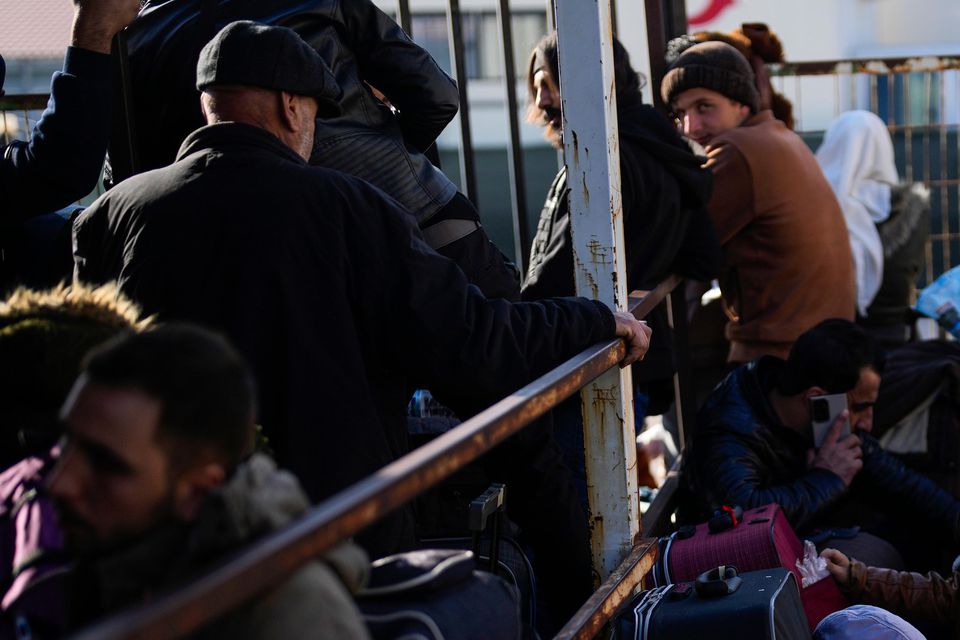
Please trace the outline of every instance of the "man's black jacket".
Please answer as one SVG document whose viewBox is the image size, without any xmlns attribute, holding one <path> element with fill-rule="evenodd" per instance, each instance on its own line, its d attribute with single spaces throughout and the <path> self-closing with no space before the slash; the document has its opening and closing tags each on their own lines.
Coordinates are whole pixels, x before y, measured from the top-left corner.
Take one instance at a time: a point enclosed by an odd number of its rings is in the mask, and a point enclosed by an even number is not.
<svg viewBox="0 0 960 640">
<path fill-rule="evenodd" d="M 83 281 L 97 282 L 118 279 L 123 291 L 161 319 L 186 319 L 219 329 L 228 335 L 253 366 L 260 384 L 260 418 L 281 464 L 296 473 L 313 500 L 321 499 L 363 478 L 407 451 L 405 410 L 411 389 L 428 386 L 441 401 L 466 416 L 505 396 L 592 343 L 614 336 L 613 314 L 600 303 L 574 299 L 512 304 L 484 298 L 455 265 L 425 245 L 412 219 L 377 189 L 345 174 L 309 166 L 271 134 L 252 126 L 230 123 L 204 127 L 188 137 L 174 165 L 126 180 L 99 199 L 74 223 L 76 272 Z M 392 522 L 370 547 L 375 554 L 409 542 L 412 531 Z"/>
<path fill-rule="evenodd" d="M 746 509 L 773 502 L 781 506 L 792 525 L 801 533 L 814 527 L 835 524 L 824 520 L 835 505 L 848 493 L 842 479 L 831 471 L 807 466 L 807 452 L 813 445 L 811 434 L 803 435 L 782 425 L 767 398 L 785 362 L 772 356 L 766 356 L 737 368 L 715 389 L 698 414 L 697 429 L 686 451 L 683 473 L 684 483 L 703 508 L 711 510 L 723 505 L 739 505 Z M 909 469 L 882 449 L 875 438 L 862 433 L 863 466 L 850 488 L 850 494 L 881 508 L 887 513 L 904 519 L 912 513 L 936 522 L 956 536 L 960 514 L 960 503 L 929 480 Z M 704 518 L 705 510 L 690 513 L 690 519 Z"/>
</svg>

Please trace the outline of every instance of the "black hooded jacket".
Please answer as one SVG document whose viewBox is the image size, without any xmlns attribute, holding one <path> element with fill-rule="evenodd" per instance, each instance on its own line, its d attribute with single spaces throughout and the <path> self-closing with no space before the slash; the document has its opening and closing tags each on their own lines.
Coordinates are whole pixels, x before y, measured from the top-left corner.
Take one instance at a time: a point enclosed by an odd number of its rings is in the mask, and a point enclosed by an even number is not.
<svg viewBox="0 0 960 640">
<path fill-rule="evenodd" d="M 707 282 L 719 273 L 722 263 L 720 247 L 706 208 L 712 189 L 712 174 L 701 166 L 703 159 L 694 155 L 662 115 L 652 107 L 641 103 L 639 95 L 617 95 L 620 139 L 620 164 L 627 281 L 628 290 L 652 288 L 668 275 L 673 274 Z M 534 300 L 556 296 L 574 295 L 575 291 L 566 172 L 563 167 L 554 180 L 543 208 L 531 251 L 529 264 L 521 299 Z M 654 330 L 653 341 L 642 369 L 668 376 L 674 369 L 665 314 L 659 310 L 650 320 Z"/>
<path fill-rule="evenodd" d="M 712 175 L 701 167 L 702 159 L 693 155 L 662 115 L 652 107 L 636 102 L 619 103 L 620 155 L 621 182 L 628 285 L 631 289 L 650 288 L 671 273 L 701 280 L 709 280 L 718 274 L 722 260 L 719 245 L 706 210 L 712 187 Z M 523 298 L 529 300 L 574 293 L 574 270 L 570 231 L 565 167 L 557 174 L 544 205 L 531 251 L 530 263 L 523 287 Z"/>
</svg>

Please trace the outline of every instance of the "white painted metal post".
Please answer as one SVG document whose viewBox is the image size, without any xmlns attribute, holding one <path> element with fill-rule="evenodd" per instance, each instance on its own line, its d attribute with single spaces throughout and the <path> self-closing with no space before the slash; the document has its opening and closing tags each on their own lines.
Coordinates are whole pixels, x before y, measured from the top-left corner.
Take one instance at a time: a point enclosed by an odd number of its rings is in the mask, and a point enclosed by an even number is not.
<svg viewBox="0 0 960 640">
<path fill-rule="evenodd" d="M 565 161 L 567 166 L 577 294 L 607 302 L 613 308 L 624 309 L 627 299 L 620 185 L 619 148 L 612 53 L 612 35 L 609 0 L 556 0 Z M 603 579 L 628 555 L 640 526 L 636 478 L 636 454 L 633 421 L 632 383 L 629 369 L 610 371 L 581 391 L 589 495 L 594 566 Z"/>
</svg>

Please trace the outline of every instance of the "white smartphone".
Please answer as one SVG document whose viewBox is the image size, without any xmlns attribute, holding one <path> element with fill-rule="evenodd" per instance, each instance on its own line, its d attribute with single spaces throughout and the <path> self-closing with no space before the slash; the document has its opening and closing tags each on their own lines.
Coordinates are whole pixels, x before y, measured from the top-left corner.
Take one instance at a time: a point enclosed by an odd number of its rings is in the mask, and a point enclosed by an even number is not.
<svg viewBox="0 0 960 640">
<path fill-rule="evenodd" d="M 832 394 L 811 397 L 809 401 L 812 420 L 812 425 L 815 447 L 820 448 L 830 429 L 836 420 L 844 410 L 848 408 L 846 394 Z M 838 439 L 842 439 L 851 433 L 849 419 L 846 419 Z"/>
</svg>

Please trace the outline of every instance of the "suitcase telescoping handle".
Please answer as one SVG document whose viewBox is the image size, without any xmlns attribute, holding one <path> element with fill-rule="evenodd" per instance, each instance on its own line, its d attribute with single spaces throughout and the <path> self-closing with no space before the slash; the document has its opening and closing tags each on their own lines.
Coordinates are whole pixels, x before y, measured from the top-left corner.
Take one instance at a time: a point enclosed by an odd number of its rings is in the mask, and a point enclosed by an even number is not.
<svg viewBox="0 0 960 640">
<path fill-rule="evenodd" d="M 697 594 L 701 597 L 709 598 L 729 595 L 735 592 L 741 586 L 742 582 L 735 567 L 727 565 L 722 565 L 702 573 L 696 578 L 695 587 Z"/>
<path fill-rule="evenodd" d="M 505 507 L 505 484 L 495 483 L 490 485 L 486 491 L 471 502 L 469 508 L 469 528 L 472 533 L 474 554 L 479 560 L 480 540 L 481 535 L 487 526 L 488 519 L 493 515 L 494 519 L 491 535 L 490 558 L 490 571 L 496 575 L 499 562 L 499 549 L 500 517 Z"/>
<path fill-rule="evenodd" d="M 713 516 L 708 522 L 708 529 L 711 534 L 718 533 L 737 526 L 740 524 L 743 518 L 743 509 L 738 505 L 731 506 L 725 505 L 715 511 Z"/>
</svg>

